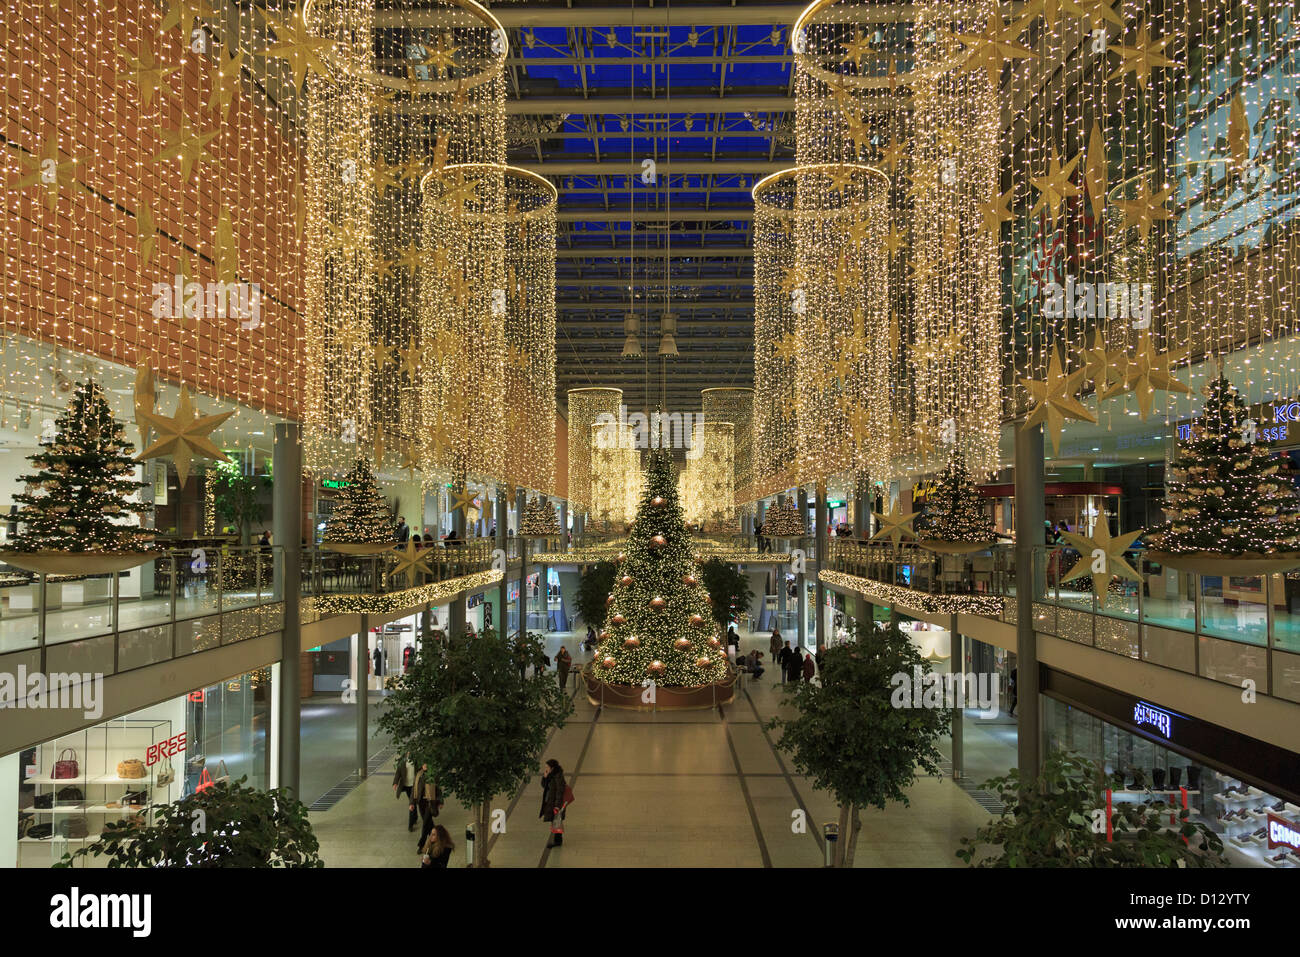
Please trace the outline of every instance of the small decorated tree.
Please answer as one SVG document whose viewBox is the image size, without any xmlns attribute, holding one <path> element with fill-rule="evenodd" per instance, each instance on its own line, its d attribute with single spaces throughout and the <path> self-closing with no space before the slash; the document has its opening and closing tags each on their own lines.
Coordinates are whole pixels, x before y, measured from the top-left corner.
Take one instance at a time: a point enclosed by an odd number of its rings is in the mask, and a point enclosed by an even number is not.
<svg viewBox="0 0 1300 957">
<path fill-rule="evenodd" d="M 346 474 L 336 507 L 327 523 L 323 538 L 328 544 L 392 544 L 395 539 L 395 526 L 387 504 L 380 492 L 369 464 L 364 458 L 358 458 L 352 469 Z"/>
<path fill-rule="evenodd" d="M 924 513 L 916 519 L 913 526 L 919 539 L 959 543 L 990 542 L 994 540 L 993 524 L 988 512 L 984 498 L 961 460 L 955 457 L 945 469 L 926 500 Z"/>
<path fill-rule="evenodd" d="M 147 513 L 151 507 L 127 501 L 147 483 L 134 480 L 133 445 L 125 440 L 121 423 L 115 419 L 98 382 L 79 383 L 68 407 L 56 420 L 54 439 L 29 458 L 37 472 L 20 477 L 28 490 L 12 497 L 22 506 L 17 517 L 23 526 L 8 547 L 17 552 L 57 551 L 78 552 L 128 552 L 149 550 L 153 535 L 137 525 L 123 524 L 129 515 Z"/>
<path fill-rule="evenodd" d="M 1290 477 L 1281 472 L 1281 461 L 1275 453 L 1256 443 L 1256 426 L 1240 396 L 1226 378 L 1221 377 L 1208 385 L 1203 415 L 1191 428 L 1189 437 L 1179 442 L 1179 454 L 1166 487 L 1168 522 L 1149 539 L 1152 547 L 1174 554 L 1207 553 L 1231 557 L 1254 555 L 1264 556 L 1300 551 L 1300 498 Z"/>
<path fill-rule="evenodd" d="M 520 535 L 527 537 L 552 537 L 561 535 L 561 531 L 555 506 L 545 499 L 539 498 L 530 498 L 526 504 L 521 520 Z"/>
<path fill-rule="evenodd" d="M 671 453 L 661 449 L 650 453 L 642 501 L 613 585 L 610 614 L 597 651 L 593 675 L 599 682 L 638 685 L 649 678 L 661 686 L 691 688 L 710 684 L 727 678 L 729 666 L 714 624 L 709 594 L 699 575 L 679 500 Z"/>
</svg>

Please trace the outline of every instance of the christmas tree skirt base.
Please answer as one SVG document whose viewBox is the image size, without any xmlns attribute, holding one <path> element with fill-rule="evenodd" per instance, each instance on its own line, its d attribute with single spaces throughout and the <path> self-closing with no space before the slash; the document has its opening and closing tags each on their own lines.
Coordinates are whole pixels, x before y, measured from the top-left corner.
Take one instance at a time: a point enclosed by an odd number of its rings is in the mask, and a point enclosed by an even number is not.
<svg viewBox="0 0 1300 957">
<path fill-rule="evenodd" d="M 601 682 L 588 673 L 583 673 L 588 699 L 593 706 L 637 711 L 702 710 L 733 702 L 737 675 L 712 684 L 690 687 L 657 686 L 653 703 L 641 700 L 648 689 L 632 685 Z"/>
<path fill-rule="evenodd" d="M 329 551 L 352 555 L 375 555 L 391 551 L 397 545 L 393 543 L 322 543 L 322 548 Z"/>
<path fill-rule="evenodd" d="M 1144 553 L 1149 560 L 1183 571 L 1204 575 L 1224 575 L 1238 577 L 1271 574 L 1300 566 L 1300 553 L 1281 553 L 1266 555 L 1248 553 L 1234 556 L 1203 552 L 1176 553 L 1148 550 Z"/>
<path fill-rule="evenodd" d="M 74 552 L 54 550 L 29 552 L 0 551 L 0 560 L 12 566 L 36 573 L 66 575 L 94 575 L 116 572 L 136 567 L 158 556 L 159 552 Z"/>
<path fill-rule="evenodd" d="M 967 554 L 992 548 L 997 543 L 993 541 L 981 542 L 958 542 L 939 540 L 920 540 L 915 543 L 923 548 L 937 553 L 954 555 Z"/>
</svg>

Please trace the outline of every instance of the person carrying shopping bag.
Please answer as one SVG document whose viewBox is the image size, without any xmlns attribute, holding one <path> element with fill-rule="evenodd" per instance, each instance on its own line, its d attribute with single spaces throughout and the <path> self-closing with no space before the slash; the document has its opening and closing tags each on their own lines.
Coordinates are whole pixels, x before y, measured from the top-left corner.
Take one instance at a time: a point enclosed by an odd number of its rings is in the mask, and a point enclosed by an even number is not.
<svg viewBox="0 0 1300 957">
<path fill-rule="evenodd" d="M 547 844 L 547 848 L 562 846 L 563 840 L 563 822 L 566 815 L 566 807 L 573 802 L 573 793 L 566 783 L 562 766 L 554 759 L 548 759 L 542 770 L 542 784 L 543 794 L 540 818 L 549 825 L 550 836 Z"/>
</svg>

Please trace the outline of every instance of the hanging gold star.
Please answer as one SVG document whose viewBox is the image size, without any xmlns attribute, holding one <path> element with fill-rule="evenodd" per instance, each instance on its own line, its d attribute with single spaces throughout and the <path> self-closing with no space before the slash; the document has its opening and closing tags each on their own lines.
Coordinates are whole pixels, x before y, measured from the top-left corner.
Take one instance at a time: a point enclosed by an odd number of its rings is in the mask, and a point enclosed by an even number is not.
<svg viewBox="0 0 1300 957">
<path fill-rule="evenodd" d="M 888 235 L 882 240 L 882 245 L 891 256 L 896 253 L 901 248 L 905 241 L 905 235 L 899 232 L 892 222 L 890 228 Z"/>
<path fill-rule="evenodd" d="M 406 247 L 399 251 L 399 254 L 396 260 L 396 264 L 401 267 L 407 269 L 409 273 L 413 275 L 420 267 L 422 263 L 423 255 L 420 250 L 412 240 Z"/>
<path fill-rule="evenodd" d="M 140 412 L 144 419 L 158 433 L 155 442 L 135 457 L 136 462 L 169 455 L 173 458 L 181 488 L 187 484 L 193 457 L 225 462 L 228 458 L 207 436 L 233 414 L 234 410 L 214 415 L 199 416 L 193 406 L 188 386 L 182 385 L 176 415 L 169 417 L 153 412 Z"/>
<path fill-rule="evenodd" d="M 799 340 L 797 335 L 792 333 L 784 336 L 775 343 L 775 355 L 784 361 L 793 361 L 797 355 L 799 348 Z"/>
<path fill-rule="evenodd" d="M 426 349 L 432 365 L 440 365 L 449 358 L 454 356 L 458 347 L 458 342 L 456 336 L 448 330 L 444 329 L 435 334 L 427 344 Z"/>
<path fill-rule="evenodd" d="M 919 285 L 925 284 L 935 273 L 935 268 L 934 263 L 927 258 L 923 257 L 913 257 L 912 270 L 909 276 L 910 281 L 914 284 Z"/>
<path fill-rule="evenodd" d="M 850 112 L 844 116 L 847 130 L 847 139 L 855 145 L 855 154 L 868 144 L 871 134 L 871 130 L 867 123 L 855 112 Z"/>
<path fill-rule="evenodd" d="M 155 382 L 153 370 L 149 364 L 142 362 L 137 367 L 135 371 L 134 390 L 134 406 L 135 420 L 141 434 L 142 444 L 150 426 L 143 414 L 153 413 L 155 406 Z"/>
<path fill-rule="evenodd" d="M 430 166 L 435 173 L 440 172 L 444 169 L 447 164 L 449 145 L 449 140 L 446 135 L 440 134 L 437 138 L 430 162 Z"/>
<path fill-rule="evenodd" d="M 1251 130 L 1242 95 L 1239 91 L 1234 97 L 1230 105 L 1229 124 L 1227 139 L 1231 163 L 1236 172 L 1240 173 L 1248 167 L 1250 159 L 1249 151 Z"/>
<path fill-rule="evenodd" d="M 1019 380 L 1029 393 L 1035 406 L 1022 427 L 1028 429 L 1044 421 L 1051 436 L 1054 452 L 1059 453 L 1060 434 L 1065 419 L 1070 418 L 1095 423 L 1097 418 L 1083 406 L 1074 395 L 1084 375 L 1082 370 L 1065 375 L 1062 370 L 1060 357 L 1057 351 L 1053 348 L 1046 380 L 1040 381 L 1023 378 Z"/>
<path fill-rule="evenodd" d="M 887 147 L 881 149 L 878 164 L 892 173 L 896 172 L 899 164 L 907 154 L 907 150 L 905 144 L 895 138 Z"/>
<path fill-rule="evenodd" d="M 1009 207 L 1013 197 L 1014 187 L 999 197 L 993 198 L 989 202 L 979 204 L 979 208 L 982 215 L 984 228 L 995 237 L 1000 234 L 1002 223 L 1010 220 L 1013 215 Z"/>
<path fill-rule="evenodd" d="M 405 439 L 399 447 L 399 452 L 401 460 L 400 467 L 409 471 L 419 468 L 419 459 L 418 450 L 416 444 L 413 440 Z"/>
<path fill-rule="evenodd" d="M 418 157 L 412 157 L 401 165 L 401 171 L 400 178 L 405 181 L 416 182 L 418 183 L 428 171 L 425 161 Z"/>
<path fill-rule="evenodd" d="M 326 241 L 329 248 L 345 256 L 354 255 L 369 243 L 369 236 L 363 227 L 350 219 L 340 223 L 328 223 L 327 228 L 329 235 Z"/>
<path fill-rule="evenodd" d="M 855 244 L 860 244 L 866 241 L 870 232 L 871 224 L 866 218 L 859 218 L 851 221 L 847 229 L 847 234 L 850 240 Z"/>
<path fill-rule="evenodd" d="M 402 358 L 400 365 L 400 370 L 408 375 L 414 383 L 420 368 L 420 362 L 422 351 L 413 336 L 409 341 L 407 349 L 398 351 Z"/>
<path fill-rule="evenodd" d="M 259 7 L 259 11 L 276 38 L 277 43 L 266 50 L 266 56 L 284 60 L 289 66 L 294 89 L 301 89 L 308 71 L 328 79 L 330 71 L 322 56 L 332 49 L 335 41 L 315 37 L 307 31 L 299 13 L 295 12 L 283 20 L 275 18 Z"/>
<path fill-rule="evenodd" d="M 1158 68 L 1181 67 L 1181 63 L 1170 59 L 1164 55 L 1165 48 L 1178 37 L 1173 33 L 1158 41 L 1151 41 L 1149 37 L 1149 27 L 1146 22 L 1138 30 L 1136 41 L 1133 46 L 1124 46 L 1118 42 L 1109 49 L 1121 57 L 1121 64 L 1107 77 L 1108 81 L 1121 77 L 1128 72 L 1133 72 L 1141 89 L 1147 90 L 1152 70 Z"/>
<path fill-rule="evenodd" d="M 1080 554 L 1080 559 L 1070 571 L 1061 578 L 1063 582 L 1090 575 L 1094 594 L 1103 606 L 1106 602 L 1111 580 L 1117 576 L 1141 583 L 1141 575 L 1125 560 L 1124 553 L 1144 531 L 1140 529 L 1111 538 L 1106 515 L 1097 516 L 1093 537 L 1062 531 L 1062 535 Z"/>
<path fill-rule="evenodd" d="M 228 114 L 234 100 L 234 95 L 239 89 L 245 53 L 241 51 L 227 57 L 219 53 L 217 57 L 219 66 L 213 75 L 213 85 L 208 102 L 208 109 L 215 109 Z"/>
<path fill-rule="evenodd" d="M 847 411 L 846 420 L 851 438 L 861 446 L 870 436 L 870 419 L 866 410 L 859 405 L 855 404 Z"/>
<path fill-rule="evenodd" d="M 873 54 L 874 50 L 873 42 L 869 34 L 864 31 L 860 36 L 855 32 L 847 42 L 841 43 L 846 53 L 840 62 L 857 64 L 860 60 Z"/>
<path fill-rule="evenodd" d="M 211 20 L 218 14 L 215 5 L 207 0 L 164 0 L 167 8 L 167 12 L 160 26 L 160 31 L 164 33 L 174 28 L 179 28 L 187 45 L 190 39 L 192 25 L 195 20 Z"/>
<path fill-rule="evenodd" d="M 388 553 L 394 561 L 394 566 L 389 572 L 390 579 L 405 575 L 410 575 L 413 583 L 420 574 L 433 575 L 428 563 L 431 553 L 426 550 L 417 550 L 413 538 L 400 546 L 396 546 Z"/>
<path fill-rule="evenodd" d="M 1101 329 L 1093 329 L 1092 343 L 1085 353 L 1084 380 L 1091 380 L 1099 397 L 1115 378 L 1123 379 L 1123 365 L 1127 363 L 1127 357 L 1122 353 L 1117 353 L 1106 349 Z"/>
<path fill-rule="evenodd" d="M 128 65 L 128 69 L 116 72 L 118 77 L 130 77 L 135 83 L 140 91 L 140 102 L 147 105 L 152 102 L 157 91 L 161 88 L 166 77 L 180 69 L 180 65 L 172 66 L 159 65 L 154 54 L 151 35 L 146 33 L 140 38 L 140 56 L 134 56 L 120 46 L 116 48 L 120 58 Z"/>
<path fill-rule="evenodd" d="M 467 489 L 451 489 L 449 493 L 451 500 L 448 510 L 452 512 L 459 510 L 468 517 L 469 509 L 476 507 L 475 499 L 479 493 Z"/>
<path fill-rule="evenodd" d="M 449 35 L 444 35 L 432 49 L 428 49 L 425 56 L 421 61 L 421 65 L 431 67 L 435 77 L 440 71 L 445 69 L 449 78 L 452 67 L 456 66 L 454 54 L 460 49 L 452 43 Z"/>
<path fill-rule="evenodd" d="M 376 191 L 382 195 L 389 189 L 398 187 L 403 168 L 402 164 L 389 164 L 381 160 L 373 165 L 373 181 Z"/>
<path fill-rule="evenodd" d="M 904 538 L 916 539 L 916 534 L 910 525 L 918 517 L 918 513 L 902 514 L 898 509 L 898 503 L 894 503 L 888 514 L 872 512 L 879 524 L 876 534 L 871 537 L 871 541 L 890 539 L 897 548 Z"/>
<path fill-rule="evenodd" d="M 1151 410 L 1153 396 L 1155 391 L 1191 393 L 1190 386 L 1172 377 L 1171 364 L 1184 360 L 1188 353 L 1187 349 L 1172 350 L 1157 354 L 1150 333 L 1145 333 L 1142 338 L 1134 357 L 1129 360 L 1118 382 L 1110 387 L 1101 395 L 1101 399 L 1107 399 L 1125 390 L 1131 390 L 1136 395 L 1142 420 L 1146 420 Z"/>
<path fill-rule="evenodd" d="M 1046 207 L 1053 222 L 1058 218 L 1060 207 L 1065 198 L 1079 196 L 1081 189 L 1070 181 L 1079 162 L 1077 155 L 1064 166 L 1061 165 L 1054 145 L 1051 149 L 1048 170 L 1045 176 L 1037 177 L 1030 176 L 1030 183 L 1040 194 L 1039 199 L 1031 211 L 1031 215 L 1037 215 L 1039 210 Z"/>
<path fill-rule="evenodd" d="M 376 372 L 382 374 L 393 362 L 390 348 L 380 338 L 371 344 L 371 355 L 372 363 Z"/>
<path fill-rule="evenodd" d="M 965 63 L 972 68 L 984 68 L 991 83 L 995 88 L 999 85 L 1003 66 L 1007 60 L 1037 57 L 1036 53 L 1015 41 L 1020 31 L 1006 28 L 999 14 L 990 16 L 983 31 L 978 34 L 958 34 L 955 39 L 969 50 Z"/>
<path fill-rule="evenodd" d="M 383 282 L 391 276 L 396 261 L 378 256 L 373 260 L 372 272 L 378 282 Z"/>
<path fill-rule="evenodd" d="M 781 291 L 784 296 L 788 297 L 795 289 L 800 288 L 803 284 L 803 278 L 802 273 L 796 266 L 789 269 L 784 273 L 781 284 Z"/>
<path fill-rule="evenodd" d="M 1073 4 L 1083 11 L 1082 18 L 1087 19 L 1092 27 L 1104 22 L 1110 22 L 1122 30 L 1124 26 L 1124 20 L 1113 8 L 1113 0 L 1078 0 Z"/>
<path fill-rule="evenodd" d="M 208 144 L 220 134 L 219 130 L 206 133 L 192 127 L 186 117 L 182 115 L 180 128 L 176 129 L 167 128 L 162 131 L 164 143 L 162 150 L 153 157 L 154 162 L 161 163 L 174 158 L 181 159 L 181 183 L 186 184 L 190 181 L 195 165 L 215 162 L 215 157 L 206 151 Z"/>
<path fill-rule="evenodd" d="M 1095 216 L 1099 216 L 1105 210 L 1107 187 L 1107 159 L 1104 139 L 1099 123 L 1095 121 L 1090 134 L 1084 169 L 1084 182 Z"/>
<path fill-rule="evenodd" d="M 441 207 L 454 213 L 458 212 L 471 202 L 480 199 L 478 189 L 480 180 L 459 175 L 446 187 L 437 202 Z"/>
<path fill-rule="evenodd" d="M 1147 240 L 1153 224 L 1157 221 L 1170 221 L 1174 216 L 1166 205 L 1173 193 L 1173 186 L 1169 187 L 1155 194 L 1151 192 L 1145 175 L 1140 181 L 1137 194 L 1132 200 L 1118 200 L 1113 204 L 1123 212 L 1125 217 L 1124 228 L 1136 226 L 1143 240 Z"/>
<path fill-rule="evenodd" d="M 157 244 L 157 234 L 150 207 L 142 204 L 137 211 L 135 224 L 136 228 L 136 238 L 140 259 L 140 265 L 144 266 L 149 264 L 156 250 Z"/>
<path fill-rule="evenodd" d="M 845 352 L 840 352 L 830 365 L 829 371 L 832 373 L 832 377 L 838 379 L 842 385 L 851 373 L 853 369 L 854 364 Z"/>
<path fill-rule="evenodd" d="M 47 208 L 53 209 L 57 200 L 59 190 L 70 190 L 76 181 L 74 174 L 75 168 L 84 162 L 84 158 L 73 158 L 59 150 L 57 143 L 57 133 L 51 129 L 45 138 L 45 144 L 39 154 L 18 153 L 16 158 L 21 166 L 30 171 L 28 175 L 13 183 L 11 189 L 20 190 L 37 183 L 44 187 Z"/>
</svg>

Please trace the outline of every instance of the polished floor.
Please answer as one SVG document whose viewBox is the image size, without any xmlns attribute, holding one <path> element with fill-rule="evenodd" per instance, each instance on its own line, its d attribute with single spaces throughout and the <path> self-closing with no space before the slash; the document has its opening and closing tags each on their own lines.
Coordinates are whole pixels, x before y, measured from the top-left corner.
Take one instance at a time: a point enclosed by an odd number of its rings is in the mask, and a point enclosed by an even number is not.
<svg viewBox="0 0 1300 957">
<path fill-rule="evenodd" d="M 780 686 L 770 669 L 758 682 L 746 677 L 737 701 L 722 711 L 658 714 L 595 710 L 570 682 L 576 710 L 565 726 L 554 733 L 543 756 L 559 760 L 575 793 L 562 848 L 546 849 L 549 828 L 539 820 L 540 785 L 537 773 L 526 781 L 515 800 L 500 795 L 492 804 L 502 824 L 491 837 L 490 859 L 493 866 L 524 867 L 818 867 L 824 859 L 820 824 L 839 819 L 833 799 L 792 770 L 790 759 L 774 749 L 775 736 L 762 725 L 782 710 Z M 961 866 L 953 852 L 989 815 L 949 779 L 922 778 L 908 791 L 912 806 L 865 810 L 853 866 Z M 329 810 L 310 814 L 327 867 L 419 867 L 415 835 L 407 832 L 406 804 L 394 798 L 391 762 Z M 472 812 L 450 799 L 439 818 L 456 841 L 455 864 L 465 863 L 464 833 Z M 992 735 L 991 725 L 978 747 L 966 749 L 980 755 L 978 763 L 992 768 L 1005 744 Z M 573 653 L 576 639 L 552 634 L 546 642 L 551 652 L 564 642 Z M 766 638 L 749 638 L 741 650 L 766 644 Z"/>
</svg>

